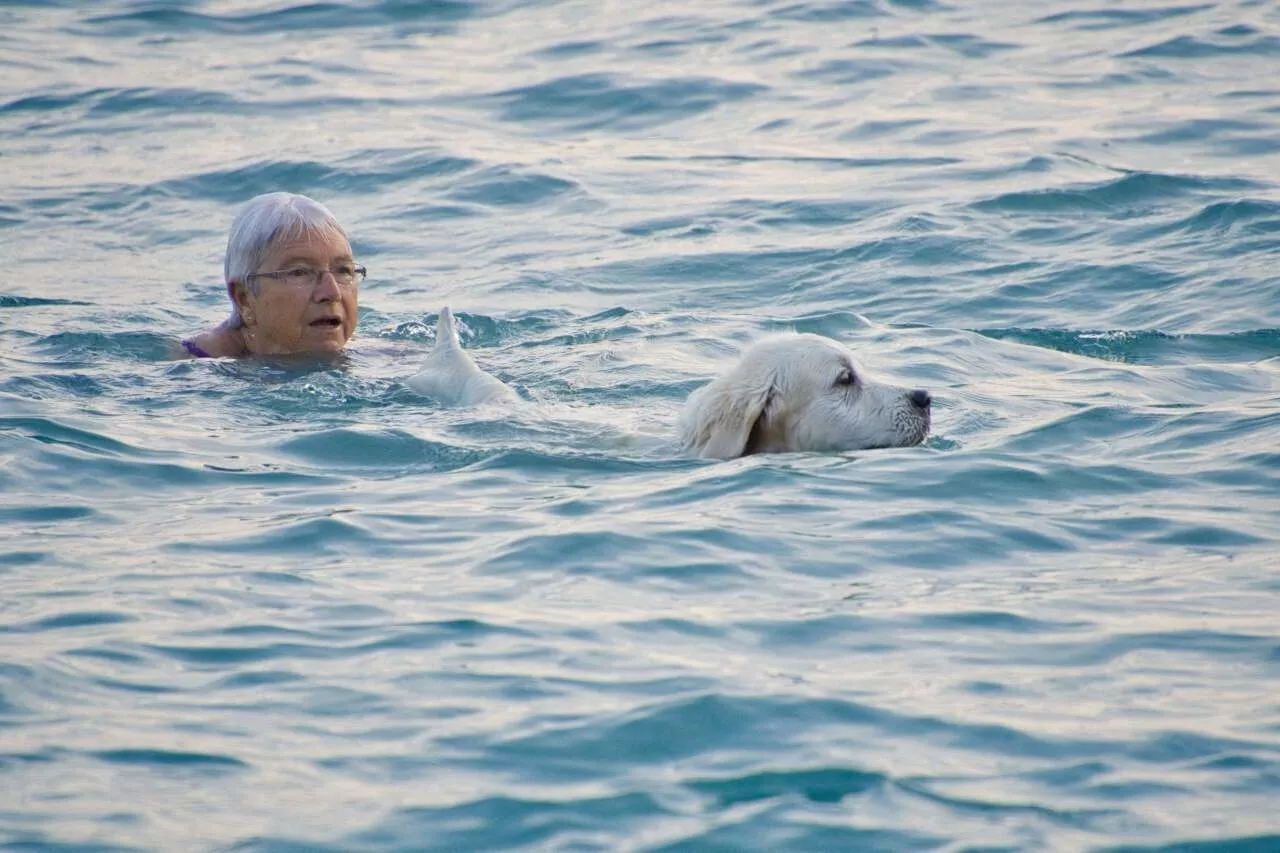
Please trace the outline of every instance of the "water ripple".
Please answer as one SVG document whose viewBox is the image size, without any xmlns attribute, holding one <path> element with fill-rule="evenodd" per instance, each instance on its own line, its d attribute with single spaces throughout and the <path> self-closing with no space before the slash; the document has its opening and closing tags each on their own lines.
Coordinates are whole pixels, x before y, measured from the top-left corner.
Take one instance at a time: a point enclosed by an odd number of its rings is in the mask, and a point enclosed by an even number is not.
<svg viewBox="0 0 1280 853">
<path fill-rule="evenodd" d="M 722 105 L 749 99 L 767 90 L 763 85 L 730 82 L 707 78 L 667 79 L 654 82 L 627 82 L 614 75 L 592 74 L 564 77 L 538 84 L 493 93 L 488 98 L 500 106 L 500 118 L 509 121 L 551 125 L 573 132 L 608 129 L 620 132 L 643 130 L 708 111 Z"/>
<path fill-rule="evenodd" d="M 1280 539 L 1279 89 L 1261 72 L 1277 52 L 1276 17 L 1264 4 L 1046 2 L 1033 8 L 911 0 L 600 5 L 511 0 L 338 0 L 322 2 L 107 1 L 4 4 L 0 118 L 8 192 L 0 207 L 7 279 L 0 306 L 0 772 L 17 798 L 0 806 L 0 848 L 104 850 L 1269 850 L 1280 848 L 1276 552 Z M 851 347 L 872 377 L 933 394 L 933 434 L 918 448 L 701 460 L 677 447 L 674 428 L 683 400 L 761 335 L 792 330 L 827 335 Z M 337 359 L 190 359 L 175 342 L 227 316 L 221 253 L 237 206 L 277 188 L 311 194 L 338 213 L 368 269 L 354 344 Z M 450 304 L 476 362 L 516 386 L 521 404 L 494 411 L 443 408 L 403 385 L 433 343 L 437 312 Z"/>
<path fill-rule="evenodd" d="M 101 15 L 84 19 L 81 28 L 86 34 L 120 37 L 153 34 L 159 32 L 182 34 L 200 32 L 228 35 L 252 35 L 278 33 L 282 30 L 302 31 L 313 30 L 330 31 L 338 29 L 396 24 L 416 24 L 423 22 L 452 25 L 475 14 L 476 5 L 452 0 L 381 0 L 371 4 L 359 4 L 330 2 L 293 5 L 267 12 L 243 14 L 207 14 L 163 6 L 120 14 Z"/>
</svg>

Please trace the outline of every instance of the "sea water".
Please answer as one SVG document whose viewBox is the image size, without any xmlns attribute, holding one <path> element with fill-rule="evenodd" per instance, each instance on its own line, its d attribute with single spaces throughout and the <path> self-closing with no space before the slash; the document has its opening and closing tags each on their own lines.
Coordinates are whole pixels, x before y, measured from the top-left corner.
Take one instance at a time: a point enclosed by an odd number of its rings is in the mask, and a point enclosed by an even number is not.
<svg viewBox="0 0 1280 853">
<path fill-rule="evenodd" d="M 17 850 L 456 851 L 1280 851 L 1280 9 L 1273 3 L 936 0 L 563 0 L 112 0 L 5 3 L 0 10 L 0 848 Z M 934 432 L 920 448 L 702 461 L 680 452 L 673 427 L 683 399 L 759 335 L 788 329 L 825 334 L 850 346 L 873 375 L 934 394 Z M 337 362 L 176 359 L 174 342 L 226 317 L 221 261 L 231 217 L 255 193 L 305 192 L 336 212 L 368 268 L 357 337 Z M 450 305 L 476 362 L 514 386 L 526 403 L 515 410 L 448 410 L 402 385 L 433 341 L 437 311 Z"/>
</svg>

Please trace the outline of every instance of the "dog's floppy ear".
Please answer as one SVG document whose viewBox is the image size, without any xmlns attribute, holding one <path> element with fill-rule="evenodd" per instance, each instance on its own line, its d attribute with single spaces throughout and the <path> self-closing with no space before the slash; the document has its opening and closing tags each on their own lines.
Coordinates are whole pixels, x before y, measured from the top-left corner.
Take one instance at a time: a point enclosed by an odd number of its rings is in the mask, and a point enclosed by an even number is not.
<svg viewBox="0 0 1280 853">
<path fill-rule="evenodd" d="M 769 378 L 761 377 L 763 381 L 747 385 L 740 382 L 741 377 L 731 375 L 716 379 L 704 389 L 698 402 L 693 429 L 693 446 L 701 457 L 724 459 L 735 458 L 754 452 L 760 424 L 767 414 L 774 397 L 772 383 Z"/>
</svg>

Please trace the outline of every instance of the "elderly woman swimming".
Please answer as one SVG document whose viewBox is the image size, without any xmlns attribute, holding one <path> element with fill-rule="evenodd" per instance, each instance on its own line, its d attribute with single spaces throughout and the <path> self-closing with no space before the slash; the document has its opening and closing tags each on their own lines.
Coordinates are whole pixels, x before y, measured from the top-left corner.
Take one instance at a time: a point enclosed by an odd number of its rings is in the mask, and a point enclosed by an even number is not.
<svg viewBox="0 0 1280 853">
<path fill-rule="evenodd" d="M 303 195 L 277 192 L 256 196 L 245 205 L 232 224 L 225 259 L 224 273 L 232 313 L 226 321 L 181 342 L 186 351 L 196 357 L 335 353 L 343 348 L 355 331 L 358 315 L 358 288 L 367 271 L 355 262 L 347 236 L 333 214 L 323 205 Z"/>
</svg>

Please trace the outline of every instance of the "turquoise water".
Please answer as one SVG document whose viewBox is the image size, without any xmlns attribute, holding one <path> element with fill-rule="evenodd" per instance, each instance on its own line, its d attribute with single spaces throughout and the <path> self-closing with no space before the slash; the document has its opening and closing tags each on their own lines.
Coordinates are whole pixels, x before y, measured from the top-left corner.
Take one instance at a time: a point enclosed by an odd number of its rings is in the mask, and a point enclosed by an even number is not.
<svg viewBox="0 0 1280 853">
<path fill-rule="evenodd" d="M 0 3 L 0 590 L 0 848 L 18 850 L 1095 851 L 1280 851 L 1280 9 L 1274 3 L 935 2 L 916 0 L 760 0 L 677 4 L 508 0 L 113 0 Z M 841 339 L 880 377 L 934 392 L 934 433 L 922 448 L 707 462 L 682 457 L 671 438 L 681 400 L 755 336 L 789 327 Z M 171 342 L 225 316 L 220 258 L 231 216 L 251 195 L 280 188 L 316 196 L 339 214 L 369 270 L 358 336 L 341 362 L 310 364 L 170 360 Z M 453 306 L 474 356 L 531 402 L 517 413 L 444 410 L 400 384 L 430 344 L 441 305 Z"/>
</svg>

